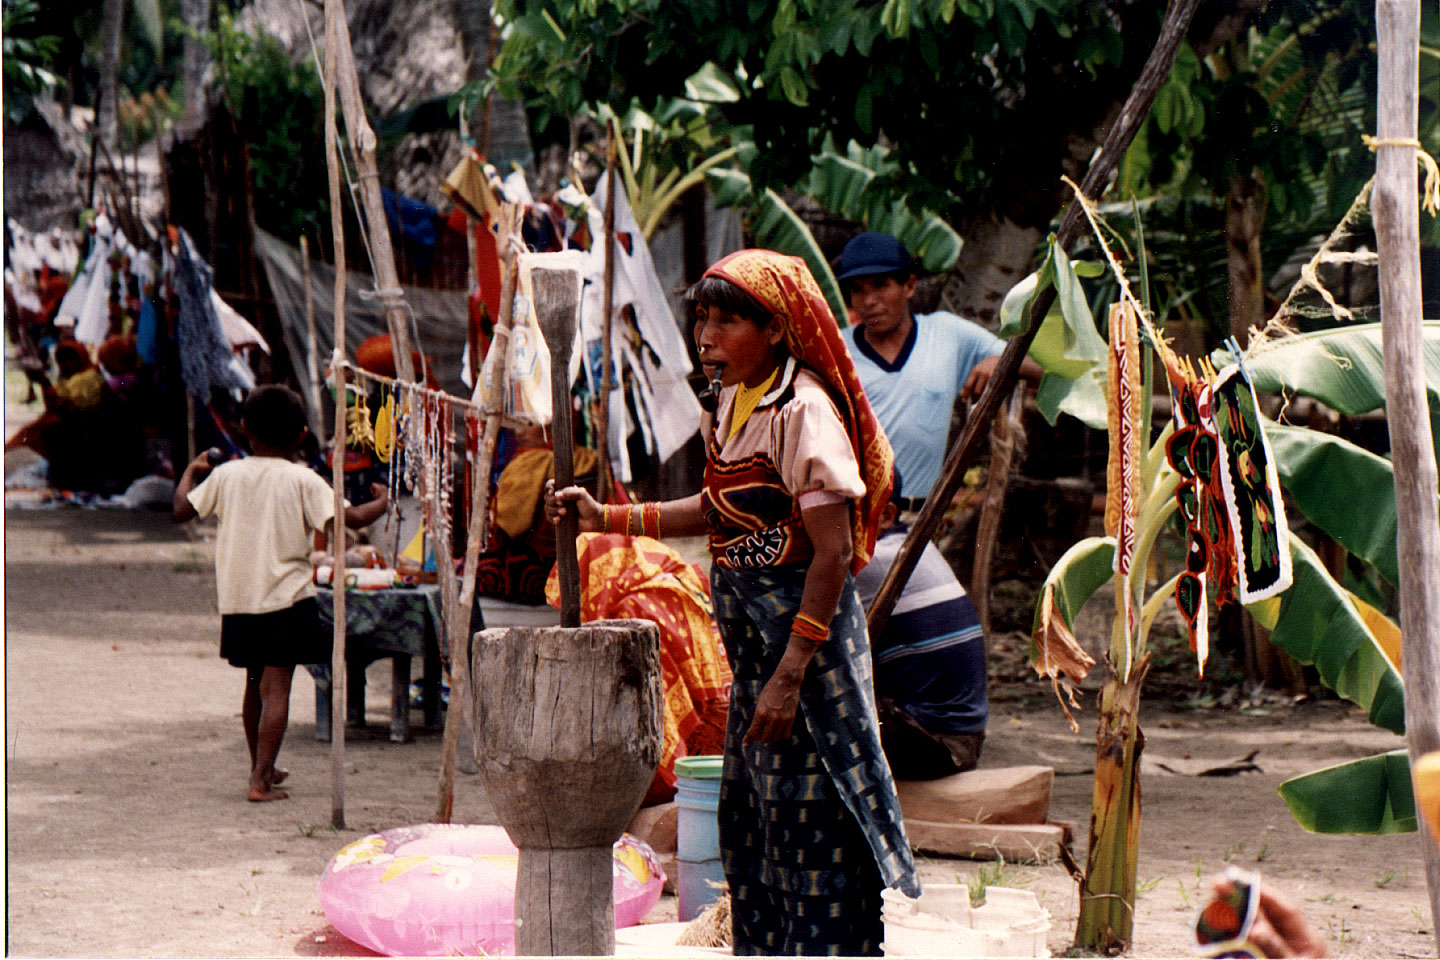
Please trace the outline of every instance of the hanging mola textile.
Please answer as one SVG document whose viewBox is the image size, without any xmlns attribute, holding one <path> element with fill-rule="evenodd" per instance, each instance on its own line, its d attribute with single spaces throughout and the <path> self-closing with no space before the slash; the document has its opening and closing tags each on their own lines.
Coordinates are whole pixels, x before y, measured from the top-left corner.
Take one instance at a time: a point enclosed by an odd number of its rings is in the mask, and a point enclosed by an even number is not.
<svg viewBox="0 0 1440 960">
<path fill-rule="evenodd" d="M 613 474 L 622 481 L 632 480 L 626 438 L 638 431 L 647 450 L 661 463 L 674 454 L 699 430 L 701 408 L 687 380 L 693 369 L 682 334 L 623 188 L 615 196 L 615 225 L 613 301 L 614 313 L 611 332 L 612 388 L 609 405 L 608 448 L 617 459 Z M 603 211 L 607 201 L 607 178 L 602 177 L 587 207 L 589 236 L 596 238 L 588 253 L 581 327 L 585 375 L 592 395 L 599 397 L 603 385 L 602 352 L 604 310 L 605 236 Z M 561 205 L 572 208 L 584 198 L 559 194 Z"/>
<path fill-rule="evenodd" d="M 1175 495 L 1187 529 L 1187 561 L 1174 589 L 1177 606 L 1189 627 L 1191 647 L 1199 656 L 1202 673 L 1208 653 L 1207 585 L 1220 605 L 1238 600 L 1244 606 L 1279 595 L 1293 583 L 1288 531 L 1275 461 L 1263 428 L 1253 387 L 1241 364 L 1230 365 L 1217 374 L 1203 362 L 1201 376 L 1171 356 L 1164 358 L 1174 394 L 1174 431 L 1167 445 L 1167 460 L 1182 479 Z"/>
<path fill-rule="evenodd" d="M 199 256 L 188 233 L 181 227 L 176 242 L 173 283 L 179 298 L 177 332 L 182 378 L 188 392 L 207 403 L 213 389 L 249 390 L 255 387 L 254 375 L 229 344 L 213 301 L 213 271 Z"/>
<path fill-rule="evenodd" d="M 1218 442 L 1218 473 L 1234 543 L 1240 603 L 1248 605 L 1274 596 L 1291 586 L 1292 576 L 1287 523 L 1281 499 L 1277 468 L 1258 414 L 1258 405 L 1252 385 L 1241 364 L 1233 364 L 1217 373 L 1213 389 L 1213 412 Z"/>
</svg>

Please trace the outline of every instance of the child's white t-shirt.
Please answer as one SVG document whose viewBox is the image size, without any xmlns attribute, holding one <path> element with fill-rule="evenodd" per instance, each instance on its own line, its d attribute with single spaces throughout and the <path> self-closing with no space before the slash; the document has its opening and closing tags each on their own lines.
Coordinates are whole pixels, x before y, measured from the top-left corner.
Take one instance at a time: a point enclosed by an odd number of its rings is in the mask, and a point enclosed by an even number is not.
<svg viewBox="0 0 1440 960">
<path fill-rule="evenodd" d="M 201 518 L 219 517 L 215 560 L 219 613 L 224 614 L 255 614 L 277 611 L 315 594 L 310 556 L 314 533 L 334 517 L 334 495 L 330 486 L 312 469 L 281 458 L 254 456 L 221 464 L 187 496 Z"/>
</svg>

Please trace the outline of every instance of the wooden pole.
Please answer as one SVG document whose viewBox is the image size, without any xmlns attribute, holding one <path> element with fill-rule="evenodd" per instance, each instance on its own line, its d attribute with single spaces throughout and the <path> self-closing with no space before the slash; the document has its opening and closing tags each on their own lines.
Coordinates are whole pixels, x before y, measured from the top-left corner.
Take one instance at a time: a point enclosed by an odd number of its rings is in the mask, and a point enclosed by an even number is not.
<svg viewBox="0 0 1440 960">
<path fill-rule="evenodd" d="M 1440 515 L 1437 511 L 1437 469 L 1427 407 L 1424 365 L 1416 167 L 1420 13 L 1418 0 L 1376 0 L 1378 82 L 1376 168 L 1372 206 L 1379 258 L 1379 283 L 1386 384 L 1386 410 L 1390 433 L 1397 509 L 1397 549 L 1400 573 L 1400 616 L 1407 741 L 1412 773 L 1421 755 L 1440 749 Z M 1424 856 L 1436 949 L 1440 949 L 1440 839 L 1430 835 L 1430 825 L 1421 816 L 1418 829 Z"/>
<path fill-rule="evenodd" d="M 412 381 L 415 377 L 408 315 L 397 276 L 393 252 L 382 200 L 376 157 L 377 138 L 366 117 L 351 45 L 343 0 L 324 0 L 327 35 L 326 83 L 335 85 L 343 109 L 347 134 L 355 160 L 361 205 L 367 225 L 377 292 L 384 305 L 398 379 Z M 328 35 L 332 28 L 336 34 L 335 50 L 331 51 Z"/>
<path fill-rule="evenodd" d="M 604 217 L 605 246 L 604 259 L 602 339 L 602 383 L 600 392 L 597 431 L 598 474 L 597 497 L 601 503 L 609 503 L 612 485 L 609 450 L 609 423 L 611 394 L 614 387 L 612 369 L 612 334 L 614 303 L 615 242 L 614 238 L 615 216 L 616 160 L 618 128 L 612 117 L 608 126 L 606 175 L 607 193 Z"/>
<path fill-rule="evenodd" d="M 1020 365 L 1056 295 L 1052 285 L 1032 300 L 1028 330 L 1011 340 L 1002 354 L 995 371 L 970 414 L 946 460 L 940 476 L 883 581 L 867 614 L 869 634 L 877 637 L 882 631 L 926 544 L 930 541 L 977 451 L 980 438 L 987 434 L 996 412 L 1017 381 Z M 1171 0 L 1158 38 L 1130 94 L 1081 185 L 1082 193 L 1095 199 L 1102 195 L 1168 75 L 1200 0 Z M 1057 231 L 1056 244 L 1068 251 L 1083 231 L 1081 204 L 1072 200 Z"/>
<path fill-rule="evenodd" d="M 324 430 L 322 394 L 320 383 L 320 369 L 313 299 L 311 288 L 312 281 L 308 248 L 308 237 L 302 234 L 299 240 L 301 258 L 307 340 L 306 370 L 309 383 L 308 398 L 311 408 L 312 422 L 316 424 L 317 438 L 323 448 L 328 442 Z"/>
<path fill-rule="evenodd" d="M 345 572 L 344 477 L 346 394 L 346 375 L 342 364 L 332 362 L 335 397 L 335 426 L 331 454 L 335 517 L 330 528 L 333 559 L 332 583 L 334 634 L 331 662 L 331 757 L 332 825 L 336 830 L 345 828 L 344 805 L 344 767 L 347 697 Z M 334 311 L 334 360 L 345 358 L 345 241 L 343 227 L 335 104 L 336 98 L 335 71 L 327 68 L 324 79 L 325 109 L 325 142 L 335 261 Z M 340 38 L 328 2 L 326 8 L 326 42 L 327 64 L 335 63 Z"/>
<path fill-rule="evenodd" d="M 484 538 L 490 491 L 489 479 L 501 425 L 501 404 L 514 298 L 515 266 L 512 238 L 518 235 L 520 210 L 507 203 L 495 214 L 499 230 L 497 245 L 502 259 L 502 284 L 500 308 L 490 349 L 496 352 L 492 378 L 485 381 L 481 395 L 481 405 L 486 417 L 473 467 L 465 560 L 458 603 L 461 632 L 450 634 L 451 704 L 445 720 L 435 822 L 449 823 L 453 814 L 454 770 L 461 728 L 470 724 L 472 696 L 469 689 L 469 618 L 474 602 L 476 570 Z"/>
</svg>

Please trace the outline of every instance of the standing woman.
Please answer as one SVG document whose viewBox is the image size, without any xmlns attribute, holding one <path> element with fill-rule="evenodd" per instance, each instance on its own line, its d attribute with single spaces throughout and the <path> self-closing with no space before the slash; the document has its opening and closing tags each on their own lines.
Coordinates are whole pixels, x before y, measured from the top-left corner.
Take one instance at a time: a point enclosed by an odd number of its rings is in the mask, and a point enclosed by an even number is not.
<svg viewBox="0 0 1440 960">
<path fill-rule="evenodd" d="M 850 575 L 869 561 L 891 478 L 892 451 L 864 395 L 830 309 L 803 261 L 767 251 L 745 249 L 717 262 L 686 295 L 686 307 L 706 375 L 722 384 L 701 494 L 677 501 L 602 507 L 577 486 L 546 495 L 547 513 L 553 523 L 572 502 L 583 529 L 661 537 L 709 534 L 715 614 L 734 674 L 719 809 L 721 856 L 731 894 L 735 955 L 783 954 L 879 955 L 882 932 L 880 890 L 892 885 L 915 897 L 919 887 L 891 775 L 879 741 L 865 618 Z"/>
</svg>

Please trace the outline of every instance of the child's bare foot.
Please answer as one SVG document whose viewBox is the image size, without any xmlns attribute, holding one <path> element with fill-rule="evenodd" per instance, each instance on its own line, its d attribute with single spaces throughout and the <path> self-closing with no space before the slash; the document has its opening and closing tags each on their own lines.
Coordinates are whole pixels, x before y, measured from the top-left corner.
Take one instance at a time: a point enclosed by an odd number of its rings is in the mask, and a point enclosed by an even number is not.
<svg viewBox="0 0 1440 960">
<path fill-rule="evenodd" d="M 269 784 L 272 786 L 277 786 L 285 781 L 289 774 L 288 769 L 274 768 L 269 777 Z"/>
<path fill-rule="evenodd" d="M 288 798 L 288 793 L 282 790 L 270 789 L 260 789 L 252 786 L 249 791 L 247 797 L 247 801 L 256 803 L 282 800 Z"/>
</svg>

